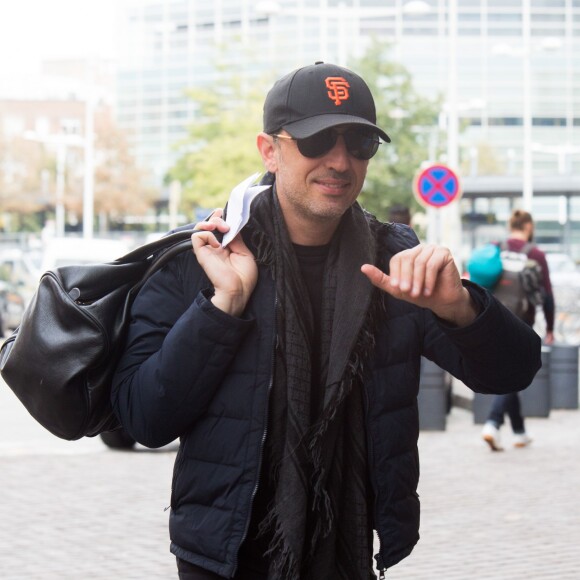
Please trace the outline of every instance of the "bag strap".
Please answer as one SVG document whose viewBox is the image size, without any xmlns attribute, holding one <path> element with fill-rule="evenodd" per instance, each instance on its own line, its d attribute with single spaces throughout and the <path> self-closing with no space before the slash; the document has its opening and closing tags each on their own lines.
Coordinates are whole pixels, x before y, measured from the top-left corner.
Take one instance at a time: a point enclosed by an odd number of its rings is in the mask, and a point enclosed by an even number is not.
<svg viewBox="0 0 580 580">
<path fill-rule="evenodd" d="M 174 243 L 164 251 L 153 257 L 151 263 L 138 282 L 132 288 L 130 293 L 135 296 L 150 277 L 164 266 L 176 256 L 184 251 L 192 249 L 191 236 L 191 232 L 189 238 L 180 240 Z"/>
<path fill-rule="evenodd" d="M 114 260 L 114 263 L 123 264 L 141 261 L 160 253 L 160 251 L 170 248 L 180 242 L 190 240 L 192 234 L 196 231 L 191 227 L 166 235 L 155 241 L 142 245 L 121 257 Z"/>
<path fill-rule="evenodd" d="M 515 250 L 509 250 L 509 247 L 506 239 L 500 243 L 500 247 L 502 251 L 512 251 L 518 253 L 522 253 L 528 256 L 529 258 L 529 253 L 536 247 L 534 243 L 528 242 L 522 247 L 522 249 L 516 252 Z"/>
<path fill-rule="evenodd" d="M 147 258 L 151 257 L 151 263 L 139 281 L 131 290 L 133 294 L 137 293 L 149 278 L 156 272 L 162 268 L 176 256 L 184 251 L 192 249 L 191 235 L 195 233 L 202 233 L 204 230 L 196 230 L 192 228 L 178 231 L 136 249 L 116 261 L 118 263 L 126 263 L 137 260 L 141 261 Z M 223 236 L 222 232 L 213 232 L 216 238 L 220 241 Z M 134 259 L 130 259 L 132 255 Z"/>
</svg>

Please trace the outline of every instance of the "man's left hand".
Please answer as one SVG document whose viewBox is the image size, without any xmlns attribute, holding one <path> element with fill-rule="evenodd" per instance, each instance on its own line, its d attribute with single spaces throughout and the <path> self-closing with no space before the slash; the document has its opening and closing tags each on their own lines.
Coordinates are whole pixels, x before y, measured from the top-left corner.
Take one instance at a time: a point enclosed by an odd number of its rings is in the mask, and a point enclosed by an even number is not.
<svg viewBox="0 0 580 580">
<path fill-rule="evenodd" d="M 449 249 L 439 246 L 427 244 L 422 244 L 395 254 L 391 259 L 388 275 L 372 265 L 366 264 L 361 267 L 361 271 L 368 277 L 372 284 L 394 297 L 431 310 L 441 319 L 458 326 L 465 326 L 474 321 L 478 313 L 467 289 L 463 287 L 459 272 Z"/>
</svg>

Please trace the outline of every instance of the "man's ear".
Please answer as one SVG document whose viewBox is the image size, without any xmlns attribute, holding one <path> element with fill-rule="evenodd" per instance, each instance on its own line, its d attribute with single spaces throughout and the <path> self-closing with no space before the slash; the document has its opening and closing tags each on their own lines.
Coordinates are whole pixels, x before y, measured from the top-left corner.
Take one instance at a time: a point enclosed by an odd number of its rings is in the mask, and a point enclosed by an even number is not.
<svg viewBox="0 0 580 580">
<path fill-rule="evenodd" d="M 271 173 L 275 173 L 277 169 L 277 164 L 275 158 L 275 154 L 274 137 L 263 132 L 260 132 L 257 137 L 257 146 L 263 161 L 265 169 Z"/>
</svg>

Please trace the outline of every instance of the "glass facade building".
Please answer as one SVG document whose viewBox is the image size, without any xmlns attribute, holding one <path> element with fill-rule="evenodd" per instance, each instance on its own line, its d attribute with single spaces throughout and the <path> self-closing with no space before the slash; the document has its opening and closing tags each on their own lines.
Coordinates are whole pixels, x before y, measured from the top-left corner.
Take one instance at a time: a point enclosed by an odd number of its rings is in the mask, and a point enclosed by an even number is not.
<svg viewBox="0 0 580 580">
<path fill-rule="evenodd" d="M 152 170 L 159 184 L 174 160 L 173 144 L 186 135 L 188 123 L 195 119 L 195 110 L 184 92 L 189 87 L 208 86 L 221 80 L 217 60 L 249 79 L 268 71 L 277 75 L 319 59 L 344 64 L 363 54 L 374 36 L 392 44 L 392 57 L 410 70 L 416 88 L 424 95 L 443 98 L 440 126 L 449 128 L 446 161 L 472 176 L 493 172 L 505 175 L 572 175 L 580 170 L 580 0 L 283 0 L 279 1 L 233 0 L 126 0 L 117 88 L 117 109 L 119 124 L 129 132 L 139 163 Z"/>
</svg>

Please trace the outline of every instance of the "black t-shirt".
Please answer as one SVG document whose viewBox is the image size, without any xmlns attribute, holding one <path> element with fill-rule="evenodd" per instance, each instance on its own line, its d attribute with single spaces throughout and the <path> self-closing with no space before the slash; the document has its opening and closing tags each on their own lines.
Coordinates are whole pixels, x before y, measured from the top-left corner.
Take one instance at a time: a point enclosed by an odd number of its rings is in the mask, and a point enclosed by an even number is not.
<svg viewBox="0 0 580 580">
<path fill-rule="evenodd" d="M 319 397 L 320 351 L 322 316 L 324 266 L 329 252 L 329 245 L 319 246 L 301 246 L 294 244 L 295 249 L 303 279 L 306 285 L 312 308 L 313 317 L 312 356 L 311 362 L 312 368 L 311 406 L 312 412 L 312 421 L 316 421 L 319 411 Z"/>
<path fill-rule="evenodd" d="M 304 246 L 293 244 L 304 283 L 306 287 L 312 308 L 313 318 L 312 357 L 312 398 L 311 403 L 313 418 L 317 415 L 320 397 L 318 380 L 320 365 L 320 333 L 322 316 L 323 286 L 324 267 L 329 251 L 329 245 L 321 246 Z M 258 528 L 259 524 L 267 514 L 268 507 L 274 492 L 266 484 L 269 480 L 268 474 L 269 466 L 265 456 L 262 464 L 261 483 L 254 499 L 252 514 L 247 537 L 241 548 L 239 558 L 241 563 L 249 570 L 264 574 L 268 572 L 268 564 L 263 555 L 267 550 L 270 542 L 271 536 L 258 536 Z"/>
</svg>

